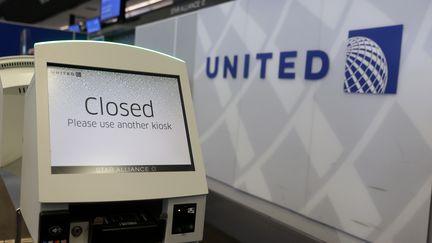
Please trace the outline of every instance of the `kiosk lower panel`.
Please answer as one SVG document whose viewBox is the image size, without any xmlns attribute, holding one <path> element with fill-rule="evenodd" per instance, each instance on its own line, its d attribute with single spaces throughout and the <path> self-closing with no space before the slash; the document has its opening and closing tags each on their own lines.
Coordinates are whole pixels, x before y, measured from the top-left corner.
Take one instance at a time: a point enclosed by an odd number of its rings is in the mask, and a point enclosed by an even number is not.
<svg viewBox="0 0 432 243">
<path fill-rule="evenodd" d="M 125 202 L 109 203 L 69 204 L 69 210 L 47 211 L 40 212 L 39 242 L 43 243 L 66 242 L 74 243 L 83 242 L 102 243 L 127 242 L 131 243 L 140 242 L 163 242 L 166 223 L 166 216 L 162 212 L 162 200 L 155 200 L 153 201 Z"/>
</svg>

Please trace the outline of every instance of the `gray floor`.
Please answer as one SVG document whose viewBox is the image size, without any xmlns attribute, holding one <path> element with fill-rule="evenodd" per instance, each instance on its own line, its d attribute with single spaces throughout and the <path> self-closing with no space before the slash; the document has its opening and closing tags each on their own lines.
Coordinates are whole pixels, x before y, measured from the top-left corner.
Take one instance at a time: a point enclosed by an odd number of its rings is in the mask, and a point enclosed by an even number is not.
<svg viewBox="0 0 432 243">
<path fill-rule="evenodd" d="M 16 208 L 13 203 L 2 178 L 4 176 L 8 177 L 10 174 L 5 174 L 2 170 L 2 177 L 0 177 L 0 240 L 5 240 L 14 239 L 16 231 Z M 29 237 L 29 232 L 23 224 L 22 229 L 22 237 L 25 238 Z M 19 192 L 13 192 L 14 197 L 19 196 Z M 13 183 L 14 178 L 12 178 Z"/>
<path fill-rule="evenodd" d="M 240 242 L 263 242 L 270 243 L 274 242 L 313 243 L 324 242 L 297 230 L 289 226 L 280 223 L 273 220 L 269 217 L 237 203 L 227 198 L 220 194 L 210 191 L 207 198 L 206 213 L 206 222 L 211 225 L 217 228 L 226 234 L 234 238 Z"/>
<path fill-rule="evenodd" d="M 0 240 L 4 240 L 14 238 L 15 226 L 14 221 L 15 223 L 15 210 L 7 192 L 6 188 L 3 182 L 3 180 L 0 180 L 0 235 Z"/>
</svg>

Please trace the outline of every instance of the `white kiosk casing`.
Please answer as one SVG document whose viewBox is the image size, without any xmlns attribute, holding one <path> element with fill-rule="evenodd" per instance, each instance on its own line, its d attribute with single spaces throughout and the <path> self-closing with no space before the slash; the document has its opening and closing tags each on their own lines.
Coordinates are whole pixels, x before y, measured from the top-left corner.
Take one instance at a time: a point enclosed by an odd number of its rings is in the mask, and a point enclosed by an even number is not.
<svg viewBox="0 0 432 243">
<path fill-rule="evenodd" d="M 22 214 L 33 239 L 41 241 L 40 216 L 42 212 L 65 210 L 76 204 L 152 200 L 162 200 L 163 207 L 161 215 L 167 219 L 163 242 L 181 242 L 201 240 L 203 235 L 205 197 L 208 192 L 185 63 L 179 59 L 153 51 L 137 47 L 106 42 L 78 41 L 41 42 L 35 45 L 35 75 L 26 94 L 25 108 L 24 145 L 22 173 L 21 206 Z M 173 233 L 173 212 L 175 205 L 196 204 L 195 228 L 193 232 Z M 147 128 L 101 128 L 103 122 L 149 123 Z M 86 229 L 80 237 L 70 237 L 70 242 L 86 242 Z M 162 126 L 150 128 L 153 123 L 172 124 L 172 133 Z M 96 127 L 82 127 L 84 120 L 96 122 Z M 87 227 L 89 222 L 81 221 L 70 224 Z M 83 121 L 80 127 L 69 119 Z M 142 89 L 141 81 L 146 84 Z M 180 115 L 183 121 L 178 123 Z"/>
<path fill-rule="evenodd" d="M 1 153 L 0 167 L 5 167 L 9 165 L 13 162 L 18 161 L 22 158 L 22 144 L 24 105 L 24 94 L 31 80 L 34 73 L 34 69 L 33 56 L 21 55 L 23 56 L 10 56 L 0 58 L 0 83 L 1 87 L 0 96 L 0 119 L 3 123 L 0 127 L 1 142 L 0 155 Z M 20 173 L 20 171 L 13 171 L 16 173 Z"/>
</svg>

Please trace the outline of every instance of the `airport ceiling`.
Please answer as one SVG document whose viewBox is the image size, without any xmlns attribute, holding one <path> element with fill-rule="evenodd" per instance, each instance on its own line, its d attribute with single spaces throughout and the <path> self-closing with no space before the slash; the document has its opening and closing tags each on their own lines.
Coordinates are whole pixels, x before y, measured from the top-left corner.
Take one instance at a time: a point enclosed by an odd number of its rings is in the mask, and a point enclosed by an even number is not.
<svg viewBox="0 0 432 243">
<path fill-rule="evenodd" d="M 72 9 L 86 2 L 93 2 L 88 0 L 0 0 L 0 18 L 5 20 L 10 21 L 25 23 L 30 23 L 34 24 L 42 21 L 68 9 Z M 96 16 L 100 9 L 94 9 Z M 99 1 L 92 1 L 98 3 L 99 5 Z"/>
<path fill-rule="evenodd" d="M 34 24 L 41 26 L 55 28 L 60 28 L 69 25 L 71 15 L 75 16 L 75 23 L 99 16 L 100 14 L 100 6 L 101 0 L 0 0 L 0 19 L 21 23 Z M 156 2 L 168 1 L 166 0 L 126 0 L 128 5 L 134 5 L 145 2 L 149 4 Z"/>
<path fill-rule="evenodd" d="M 101 0 L 0 0 L 0 21 L 3 20 L 36 25 L 45 27 L 61 29 L 67 28 L 70 22 L 78 23 L 99 16 Z M 130 9 L 132 14 L 138 12 L 138 14 L 142 13 L 145 11 L 153 11 L 162 7 L 177 3 L 188 2 L 188 0 L 126 0 L 126 9 Z M 206 6 L 212 5 L 231 0 L 209 0 L 204 1 Z M 74 21 L 70 21 L 72 16 Z"/>
</svg>

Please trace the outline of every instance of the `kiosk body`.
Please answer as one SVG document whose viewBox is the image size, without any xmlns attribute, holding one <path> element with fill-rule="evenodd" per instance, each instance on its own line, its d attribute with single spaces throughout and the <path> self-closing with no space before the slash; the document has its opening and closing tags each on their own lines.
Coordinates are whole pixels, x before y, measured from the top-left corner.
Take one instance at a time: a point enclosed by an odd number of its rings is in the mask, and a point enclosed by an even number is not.
<svg viewBox="0 0 432 243">
<path fill-rule="evenodd" d="M 22 143 L 23 127 L 24 105 L 24 94 L 30 82 L 34 72 L 33 56 L 26 56 L 12 56 L 0 58 L 0 83 L 1 87 L 0 96 L 0 118 L 2 122 L 0 129 L 1 139 L 1 153 L 0 167 L 5 167 L 16 161 L 20 161 L 22 157 Z M 20 171 L 12 171 L 16 174 L 22 173 Z"/>
<path fill-rule="evenodd" d="M 208 192 L 185 63 L 178 59 L 146 49 L 119 44 L 87 41 L 39 42 L 35 47 L 35 75 L 26 93 L 22 176 L 21 205 L 22 214 L 33 239 L 40 242 L 182 242 L 198 241 L 202 239 L 206 196 Z"/>
</svg>

